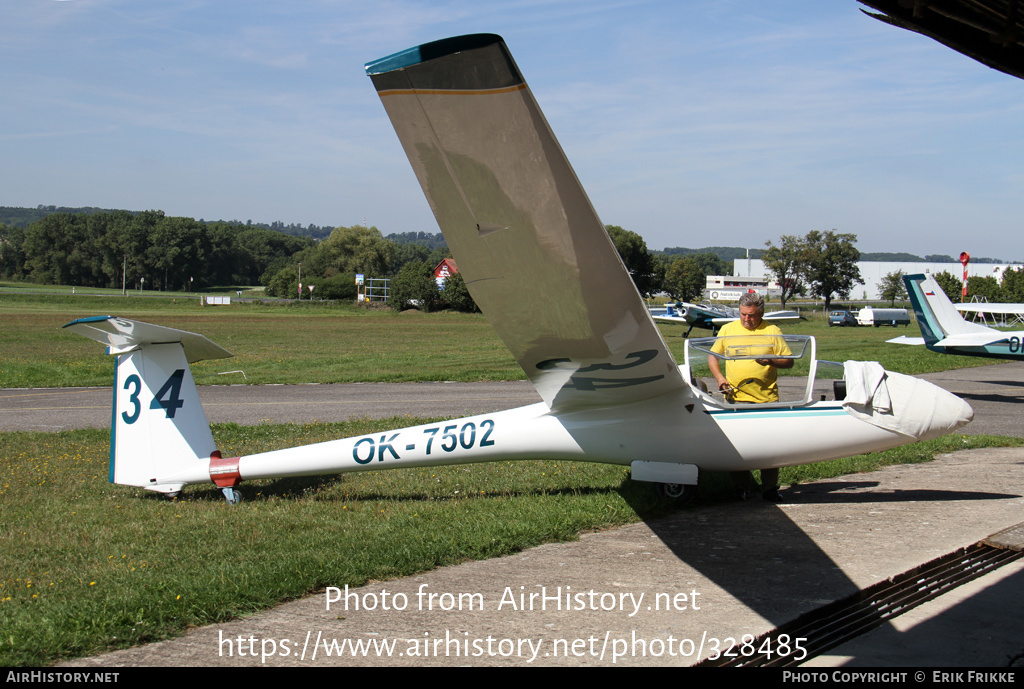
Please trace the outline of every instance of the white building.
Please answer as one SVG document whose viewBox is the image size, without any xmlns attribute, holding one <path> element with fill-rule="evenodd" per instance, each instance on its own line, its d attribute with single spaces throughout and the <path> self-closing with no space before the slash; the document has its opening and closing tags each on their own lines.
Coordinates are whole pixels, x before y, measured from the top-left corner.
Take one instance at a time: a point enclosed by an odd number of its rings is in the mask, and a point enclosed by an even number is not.
<svg viewBox="0 0 1024 689">
<path fill-rule="evenodd" d="M 863 284 L 855 284 L 848 298 L 855 300 L 875 300 L 880 298 L 881 282 L 886 275 L 900 270 L 905 274 L 936 273 L 947 272 L 957 277 L 963 277 L 963 265 L 958 263 L 904 262 L 858 262 Z M 761 259 L 734 259 L 734 274 L 767 280 L 769 276 Z M 1021 269 L 1021 264 L 968 263 L 968 276 L 992 276 L 999 280 L 1006 269 Z"/>
<path fill-rule="evenodd" d="M 780 297 L 781 291 L 778 283 L 770 276 L 729 276 L 707 275 L 703 297 L 711 301 L 728 302 L 736 302 L 744 293 L 755 292 L 769 298 Z"/>
</svg>

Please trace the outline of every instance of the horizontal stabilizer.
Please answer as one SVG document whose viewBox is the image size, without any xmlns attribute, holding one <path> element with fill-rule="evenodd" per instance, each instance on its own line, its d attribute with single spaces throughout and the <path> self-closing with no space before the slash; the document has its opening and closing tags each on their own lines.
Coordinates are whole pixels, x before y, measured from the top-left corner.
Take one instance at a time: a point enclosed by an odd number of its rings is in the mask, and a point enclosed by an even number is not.
<svg viewBox="0 0 1024 689">
<path fill-rule="evenodd" d="M 108 346 L 108 354 L 115 355 L 133 351 L 145 345 L 175 343 L 181 344 L 188 362 L 231 357 L 232 353 L 222 348 L 203 336 L 195 333 L 112 316 L 96 316 L 74 320 L 63 327 Z"/>
<path fill-rule="evenodd" d="M 1009 340 L 1008 334 L 993 330 L 987 333 L 970 333 L 950 335 L 936 342 L 934 346 L 953 347 L 973 347 L 984 346 L 1001 342 L 1005 342 Z"/>
<path fill-rule="evenodd" d="M 910 345 L 922 346 L 926 343 L 923 337 L 918 337 L 901 336 L 886 341 L 890 343 Z"/>
</svg>

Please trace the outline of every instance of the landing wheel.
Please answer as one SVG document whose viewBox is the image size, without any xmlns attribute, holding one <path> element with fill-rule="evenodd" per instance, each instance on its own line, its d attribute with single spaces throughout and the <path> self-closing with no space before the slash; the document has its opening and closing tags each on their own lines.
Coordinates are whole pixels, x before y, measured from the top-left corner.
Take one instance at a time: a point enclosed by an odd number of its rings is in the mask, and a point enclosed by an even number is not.
<svg viewBox="0 0 1024 689">
<path fill-rule="evenodd" d="M 242 492 L 236 488 L 223 488 L 222 491 L 227 504 L 234 505 L 238 504 L 243 500 Z"/>
<path fill-rule="evenodd" d="M 688 484 L 672 484 L 660 483 L 656 485 L 656 492 L 662 497 L 680 504 L 685 504 L 693 501 L 696 496 L 697 490 L 697 486 Z"/>
</svg>

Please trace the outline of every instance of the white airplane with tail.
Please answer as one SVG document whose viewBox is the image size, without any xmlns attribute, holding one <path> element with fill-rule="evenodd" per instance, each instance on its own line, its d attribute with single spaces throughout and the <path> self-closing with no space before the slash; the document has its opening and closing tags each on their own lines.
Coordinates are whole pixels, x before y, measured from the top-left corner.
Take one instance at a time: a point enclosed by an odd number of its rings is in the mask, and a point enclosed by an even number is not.
<svg viewBox="0 0 1024 689">
<path fill-rule="evenodd" d="M 958 309 L 947 296 L 933 276 L 921 274 L 903 276 L 903 279 L 922 334 L 921 338 L 899 337 L 887 341 L 895 344 L 924 345 L 934 352 L 1003 359 L 1024 359 L 1024 331 L 1002 331 L 965 320 Z M 1003 305 L 977 304 L 986 307 L 998 307 Z"/>
<path fill-rule="evenodd" d="M 724 325 L 739 319 L 739 310 L 724 306 L 700 305 L 684 302 L 678 302 L 674 304 L 668 304 L 664 315 L 656 314 L 651 316 L 655 321 L 670 324 L 689 325 L 689 329 L 682 336 L 687 337 L 694 327 L 711 330 L 715 333 Z M 770 311 L 764 314 L 763 320 L 780 322 L 797 321 L 803 319 L 796 311 Z"/>
<path fill-rule="evenodd" d="M 241 480 L 505 460 L 558 459 L 630 465 L 633 479 L 655 483 L 671 497 L 692 497 L 700 470 L 729 471 L 782 467 L 875 451 L 945 434 L 970 421 L 973 412 L 964 401 L 927 382 L 883 370 L 876 364 L 846 364 L 846 399 L 812 401 L 816 366 L 813 338 L 790 338 L 791 357 L 811 360 L 806 390 L 800 400 L 756 405 L 733 404 L 710 396 L 692 375 L 712 350 L 708 340 L 690 340 L 685 365 L 676 364 L 609 238 L 501 38 L 493 35 L 469 35 L 426 44 L 366 65 L 370 75 L 474 299 L 539 392 L 543 402 L 516 409 L 228 459 L 218 453 L 187 365 L 194 360 L 227 356 L 227 352 L 199 335 L 114 317 L 84 318 L 64 326 L 104 343 L 116 358 L 110 481 L 172 494 L 188 484 L 215 483 L 233 503 Z M 763 350 L 746 343 L 719 356 L 725 360 L 764 357 Z"/>
</svg>

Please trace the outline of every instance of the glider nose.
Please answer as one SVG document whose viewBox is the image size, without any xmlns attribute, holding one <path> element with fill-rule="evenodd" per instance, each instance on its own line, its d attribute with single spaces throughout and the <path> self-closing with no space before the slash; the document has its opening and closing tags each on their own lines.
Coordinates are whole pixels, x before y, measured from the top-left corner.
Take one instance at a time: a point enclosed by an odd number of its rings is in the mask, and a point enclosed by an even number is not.
<svg viewBox="0 0 1024 689">
<path fill-rule="evenodd" d="M 930 439 L 952 432 L 973 420 L 973 409 L 961 398 L 929 382 L 910 376 L 883 370 L 877 363 L 847 362 L 845 376 L 848 392 L 844 405 L 850 413 L 868 423 L 895 431 L 918 440 Z"/>
<path fill-rule="evenodd" d="M 966 401 L 947 391 L 932 385 L 935 389 L 931 392 L 935 399 L 932 406 L 933 411 L 931 422 L 926 434 L 921 439 L 937 437 L 954 431 L 972 421 L 974 414 L 973 409 Z M 922 393 L 927 394 L 927 390 Z"/>
</svg>

